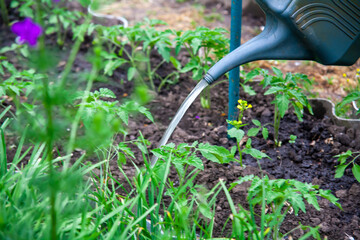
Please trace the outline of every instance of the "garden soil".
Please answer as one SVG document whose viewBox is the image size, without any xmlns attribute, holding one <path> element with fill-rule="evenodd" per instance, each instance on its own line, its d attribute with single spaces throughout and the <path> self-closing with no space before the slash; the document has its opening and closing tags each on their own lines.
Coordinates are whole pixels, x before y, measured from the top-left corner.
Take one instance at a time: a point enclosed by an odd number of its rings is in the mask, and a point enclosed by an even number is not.
<svg viewBox="0 0 360 240">
<path fill-rule="evenodd" d="M 360 185 L 353 176 L 350 169 L 346 170 L 344 176 L 338 180 L 334 178 L 337 161 L 334 156 L 347 150 L 360 151 L 360 129 L 347 128 L 334 125 L 329 117 L 320 115 L 315 112 L 314 116 L 306 113 L 301 123 L 290 109 L 281 121 L 280 132 L 281 147 L 276 148 L 272 140 L 265 140 L 259 135 L 253 138 L 252 146 L 270 156 L 272 160 L 260 160 L 261 169 L 272 178 L 294 179 L 318 185 L 322 189 L 330 189 L 338 198 L 344 210 L 338 208 L 326 200 L 319 200 L 321 212 L 308 205 L 306 213 L 300 212 L 297 217 L 292 213 L 287 216 L 282 227 L 282 231 L 286 232 L 297 226 L 300 221 L 303 225 L 320 226 L 321 237 L 333 240 L 351 239 L 347 236 L 360 240 Z M 211 89 L 211 109 L 203 109 L 198 98 L 191 106 L 172 136 L 169 141 L 178 144 L 183 142 L 190 143 L 197 141 L 222 146 L 229 149 L 236 144 L 227 138 L 227 125 L 228 83 L 224 81 Z M 178 84 L 169 86 L 163 89 L 148 105 L 155 119 L 155 124 L 141 117 L 129 122 L 128 140 L 136 139 L 140 133 L 153 144 L 148 149 L 155 148 L 165 130 L 181 104 L 188 94 L 196 85 L 189 74 L 182 74 Z M 349 87 L 353 83 L 344 79 L 343 73 L 350 77 L 359 64 L 349 67 L 327 67 L 314 63 L 305 64 L 294 61 L 280 62 L 259 61 L 254 64 L 245 68 L 257 66 L 269 68 L 272 64 L 285 71 L 305 73 L 314 78 L 321 95 L 336 97 L 343 96 L 345 92 L 339 92 L 347 83 Z M 204 160 L 204 171 L 200 172 L 196 179 L 196 184 L 202 184 L 209 189 L 216 185 L 220 179 L 230 183 L 236 180 L 240 177 L 252 174 L 260 175 L 260 171 L 256 160 L 246 155 L 243 160 L 247 167 L 243 168 L 234 163 L 222 165 Z M 240 96 L 254 106 L 246 111 L 244 121 L 250 123 L 245 129 L 252 127 L 251 122 L 252 118 L 259 120 L 264 124 L 273 122 L 273 114 L 272 97 L 263 95 L 264 90 L 254 82 L 253 87 L 257 93 L 254 97 L 242 92 Z M 126 73 L 124 69 L 118 69 L 109 83 L 96 83 L 95 89 L 106 87 L 114 91 L 120 101 L 131 94 L 133 87 L 132 83 L 119 84 L 121 79 L 126 79 Z M 227 236 L 230 225 L 222 233 L 222 227 L 231 214 L 228 202 L 221 192 L 216 203 L 215 236 Z M 236 205 L 240 204 L 246 208 L 247 189 L 248 185 L 244 184 L 236 187 L 231 191 L 231 195 Z M 261 27 L 263 20 L 248 16 L 244 16 L 244 26 L 255 26 L 244 37 L 252 38 L 256 29 Z M 74 67 L 79 71 L 89 69 L 89 65 L 80 55 Z M 208 8 L 218 8 L 225 13 L 229 13 L 225 5 L 220 5 L 206 1 Z M 128 163 L 124 167 L 125 172 L 130 176 L 134 176 L 135 170 L 132 164 Z M 111 169 L 115 177 L 122 178 L 115 161 L 111 165 Z M 174 70 L 171 66 L 164 65 L 158 72 L 165 75 Z M 0 35 L 9 37 L 9 31 L 1 27 Z M 154 53 L 151 61 L 155 63 L 161 60 L 158 55 Z M 289 142 L 290 134 L 298 136 L 294 144 Z M 138 166 L 143 166 L 143 160 L 139 157 L 134 160 Z M 292 238 L 296 239 L 302 234 L 300 230 L 292 234 Z M 334 80 L 332 86 L 325 78 L 331 76 Z M 273 138 L 273 128 L 269 125 L 270 134 L 269 139 Z M 183 64 L 187 61 L 188 56 L 183 54 L 182 59 Z M 83 55 L 88 47 L 83 47 Z M 1 47 L 5 44 L 3 40 Z"/>
</svg>

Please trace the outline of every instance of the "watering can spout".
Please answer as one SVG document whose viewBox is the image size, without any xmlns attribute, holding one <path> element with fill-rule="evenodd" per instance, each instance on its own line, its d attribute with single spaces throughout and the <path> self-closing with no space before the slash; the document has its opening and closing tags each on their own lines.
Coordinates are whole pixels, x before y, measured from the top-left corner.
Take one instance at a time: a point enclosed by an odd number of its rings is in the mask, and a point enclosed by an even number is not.
<svg viewBox="0 0 360 240">
<path fill-rule="evenodd" d="M 360 56 L 360 0 L 333 1 L 317 0 L 256 0 L 266 15 L 266 25 L 263 32 L 251 40 L 242 45 L 227 55 L 213 66 L 203 78 L 209 84 L 215 81 L 221 76 L 232 69 L 248 62 L 259 60 L 313 60 L 326 65 L 353 65 Z"/>
<path fill-rule="evenodd" d="M 262 33 L 239 47 L 227 55 L 214 65 L 207 73 L 204 79 L 210 84 L 227 72 L 236 67 L 246 63 L 258 60 L 270 60 L 268 59 L 287 60 L 295 59 L 302 60 L 308 60 L 313 59 L 311 53 L 302 42 L 299 41 L 291 32 L 285 24 L 270 16 L 267 17 L 268 23 Z"/>
</svg>

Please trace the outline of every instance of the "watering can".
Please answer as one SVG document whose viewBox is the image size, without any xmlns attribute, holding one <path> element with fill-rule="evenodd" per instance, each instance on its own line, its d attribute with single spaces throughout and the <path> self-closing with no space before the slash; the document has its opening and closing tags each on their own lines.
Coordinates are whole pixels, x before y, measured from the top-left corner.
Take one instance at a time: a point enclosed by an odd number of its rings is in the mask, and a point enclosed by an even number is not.
<svg viewBox="0 0 360 240">
<path fill-rule="evenodd" d="M 264 31 L 256 37 L 242 45 L 227 55 L 214 65 L 209 70 L 203 78 L 185 100 L 182 104 L 159 143 L 159 147 L 166 144 L 169 138 L 187 109 L 204 88 L 215 81 L 228 71 L 245 63 L 257 60 L 314 60 L 325 65 L 351 65 L 355 63 L 360 56 L 360 0 L 257 0 L 257 2 L 266 14 L 266 25 Z M 154 156 L 151 162 L 152 167 L 156 162 L 158 157 Z"/>
<path fill-rule="evenodd" d="M 355 63 L 360 56 L 360 0 L 256 0 L 266 15 L 266 23 L 264 31 L 256 37 L 242 45 L 224 57 L 211 68 L 203 78 L 209 85 L 230 70 L 245 63 L 257 60 L 313 60 L 325 65 L 351 65 Z"/>
</svg>

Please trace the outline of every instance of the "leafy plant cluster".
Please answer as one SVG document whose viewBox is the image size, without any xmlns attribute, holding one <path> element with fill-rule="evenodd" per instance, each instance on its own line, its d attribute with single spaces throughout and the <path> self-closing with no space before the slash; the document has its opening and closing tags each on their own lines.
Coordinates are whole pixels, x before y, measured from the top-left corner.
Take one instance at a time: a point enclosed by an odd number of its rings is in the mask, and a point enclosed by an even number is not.
<svg viewBox="0 0 360 240">
<path fill-rule="evenodd" d="M 335 107 L 336 114 L 343 117 L 349 118 L 349 114 L 351 119 L 352 118 L 356 118 L 359 116 L 360 112 L 359 105 L 360 107 L 360 69 L 358 69 L 357 68 L 355 77 L 356 85 L 356 86 L 352 88 L 347 90 L 348 93 Z"/>
<path fill-rule="evenodd" d="M 230 188 L 226 189 L 225 185 L 222 183 L 224 190 L 229 201 L 233 216 L 233 234 L 239 239 L 283 239 L 291 234 L 294 230 L 301 229 L 307 232 L 300 238 L 305 239 L 311 237 L 318 239 L 322 239 L 317 229 L 320 227 L 315 227 L 305 226 L 301 224 L 285 234 L 280 231 L 280 227 L 286 216 L 290 213 L 298 214 L 300 210 L 306 214 L 305 201 L 319 211 L 318 197 L 324 198 L 341 208 L 340 204 L 337 202 L 337 198 L 332 195 L 329 190 L 318 190 L 319 186 L 314 185 L 293 180 L 278 179 L 274 180 L 270 180 L 268 176 L 257 177 L 259 176 L 248 175 L 231 184 Z M 249 210 L 246 210 L 243 206 L 239 205 L 237 211 L 229 191 L 238 185 L 249 181 L 251 182 L 248 192 L 247 199 L 249 203 Z M 255 211 L 260 206 L 260 212 Z"/>
<path fill-rule="evenodd" d="M 159 92 L 166 84 L 173 84 L 178 82 L 181 73 L 192 72 L 192 78 L 196 81 L 200 81 L 210 66 L 217 61 L 227 53 L 228 45 L 229 40 L 223 34 L 227 32 L 223 29 L 216 29 L 212 30 L 204 27 L 199 27 L 195 30 L 182 31 L 166 30 L 157 30 L 158 25 L 166 25 L 164 21 L 144 19 L 144 22 L 139 22 L 133 26 L 127 27 L 111 26 L 113 27 L 94 26 L 100 35 L 100 38 L 105 40 L 106 51 L 101 54 L 104 58 L 104 73 L 111 76 L 118 67 L 127 66 L 127 79 L 137 81 L 141 84 L 148 84 L 151 90 Z M 185 66 L 182 66 L 177 57 L 181 50 L 185 49 L 190 56 L 189 61 Z M 175 70 L 167 75 L 161 75 L 156 71 L 164 64 L 171 64 Z M 162 60 L 156 63 L 151 62 L 151 57 L 154 51 L 161 56 Z M 155 85 L 155 80 L 161 82 Z"/>
<path fill-rule="evenodd" d="M 268 70 L 262 69 L 257 68 L 249 72 L 246 76 L 246 81 L 250 80 L 254 77 L 258 75 L 262 76 L 263 78 L 260 83 L 263 87 L 267 89 L 264 95 L 274 95 L 274 99 L 271 104 L 274 104 L 274 121 L 273 125 L 274 129 L 274 139 L 276 146 L 280 146 L 281 142 L 279 139 L 279 134 L 280 122 L 291 105 L 293 108 L 296 115 L 301 122 L 302 120 L 304 108 L 307 108 L 311 114 L 313 114 L 311 105 L 310 105 L 306 95 L 304 94 L 303 90 L 299 85 L 303 83 L 311 84 L 311 82 L 306 75 L 302 74 L 298 74 L 287 73 L 284 77 L 284 74 L 278 69 L 272 66 L 272 70 L 274 73 L 274 75 L 269 74 Z"/>
<path fill-rule="evenodd" d="M 16 9 L 19 13 L 21 17 L 25 17 L 34 18 L 38 17 L 36 13 L 38 11 L 43 11 L 44 13 L 39 21 L 41 21 L 45 27 L 44 33 L 47 35 L 56 34 L 57 42 L 58 46 L 63 46 L 65 42 L 66 38 L 68 34 L 75 35 L 79 29 L 78 30 L 79 23 L 86 17 L 81 11 L 75 10 L 70 10 L 66 7 L 65 2 L 61 1 L 43 0 L 15 0 L 10 2 L 10 8 Z M 79 1 L 84 7 L 91 1 L 83 0 Z M 42 4 L 38 4 L 39 1 Z"/>
</svg>

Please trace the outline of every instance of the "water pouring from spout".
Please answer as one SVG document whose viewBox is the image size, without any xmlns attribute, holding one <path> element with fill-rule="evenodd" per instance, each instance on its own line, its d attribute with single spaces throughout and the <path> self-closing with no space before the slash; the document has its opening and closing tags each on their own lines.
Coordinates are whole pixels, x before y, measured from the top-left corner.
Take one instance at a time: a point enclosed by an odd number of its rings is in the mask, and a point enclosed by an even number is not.
<svg viewBox="0 0 360 240">
<path fill-rule="evenodd" d="M 205 80 L 201 80 L 185 99 L 177 112 L 171 122 L 164 134 L 158 145 L 158 147 L 160 147 L 166 144 L 176 127 L 186 112 L 187 110 L 197 97 L 209 84 Z M 153 167 L 156 163 L 158 158 L 155 155 L 151 160 L 151 167 Z"/>
</svg>

